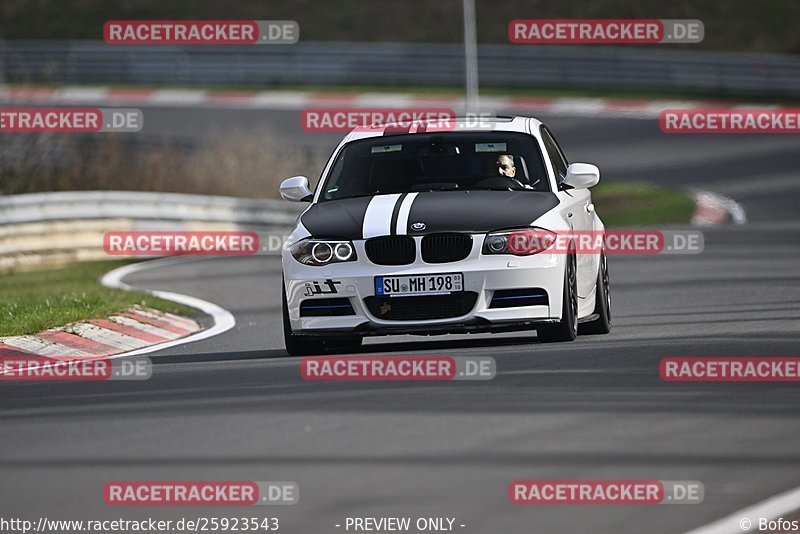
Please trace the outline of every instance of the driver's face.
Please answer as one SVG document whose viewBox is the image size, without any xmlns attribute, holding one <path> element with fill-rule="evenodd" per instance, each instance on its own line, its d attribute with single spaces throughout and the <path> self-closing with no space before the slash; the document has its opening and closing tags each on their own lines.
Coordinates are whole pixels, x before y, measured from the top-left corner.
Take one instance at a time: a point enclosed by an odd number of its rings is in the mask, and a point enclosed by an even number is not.
<svg viewBox="0 0 800 534">
<path fill-rule="evenodd" d="M 499 175 L 510 177 L 514 177 L 516 170 L 511 160 L 508 156 L 502 155 L 497 158 L 496 163 L 497 170 Z"/>
</svg>

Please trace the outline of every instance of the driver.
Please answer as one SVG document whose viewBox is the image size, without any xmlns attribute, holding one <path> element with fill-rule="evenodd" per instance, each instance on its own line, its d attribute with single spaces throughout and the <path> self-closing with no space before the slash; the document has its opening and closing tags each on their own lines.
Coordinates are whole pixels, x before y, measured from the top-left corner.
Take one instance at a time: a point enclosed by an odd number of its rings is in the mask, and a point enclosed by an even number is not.
<svg viewBox="0 0 800 534">
<path fill-rule="evenodd" d="M 492 166 L 492 170 L 496 170 L 499 175 L 513 178 L 516 173 L 513 156 L 509 154 L 505 154 L 501 155 L 498 155 Z"/>
</svg>

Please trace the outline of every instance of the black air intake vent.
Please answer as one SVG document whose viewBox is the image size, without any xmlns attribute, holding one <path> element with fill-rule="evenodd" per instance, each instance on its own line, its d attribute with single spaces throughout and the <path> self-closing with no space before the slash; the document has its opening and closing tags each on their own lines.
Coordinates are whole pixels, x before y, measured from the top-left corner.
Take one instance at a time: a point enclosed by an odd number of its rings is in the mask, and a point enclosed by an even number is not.
<svg viewBox="0 0 800 534">
<path fill-rule="evenodd" d="M 502 290 L 495 291 L 489 308 L 507 308 L 540 305 L 549 305 L 549 300 L 547 292 L 541 288 L 530 288 L 526 289 Z"/>
<path fill-rule="evenodd" d="M 300 317 L 318 317 L 345 316 L 356 315 L 348 298 L 319 298 L 317 299 L 308 299 L 301 302 L 300 309 Z"/>
<path fill-rule="evenodd" d="M 478 294 L 474 292 L 460 292 L 447 295 L 414 296 L 402 297 L 368 297 L 363 300 L 372 315 L 380 319 L 391 321 L 416 321 L 454 318 L 466 315 L 473 309 L 477 300 Z"/>
</svg>

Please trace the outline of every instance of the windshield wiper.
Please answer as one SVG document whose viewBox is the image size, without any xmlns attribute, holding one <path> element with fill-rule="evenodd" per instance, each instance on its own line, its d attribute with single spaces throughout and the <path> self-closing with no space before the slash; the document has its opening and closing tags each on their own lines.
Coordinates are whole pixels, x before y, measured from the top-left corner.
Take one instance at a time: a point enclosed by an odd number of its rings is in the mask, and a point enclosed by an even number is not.
<svg viewBox="0 0 800 534">
<path fill-rule="evenodd" d="M 496 191 L 521 191 L 525 189 L 523 189 L 508 187 L 497 187 L 480 186 L 476 187 L 470 187 L 465 190 L 475 190 Z"/>
<path fill-rule="evenodd" d="M 457 191 L 461 190 L 460 188 L 456 187 L 450 187 L 446 188 L 442 187 L 443 188 L 433 188 L 417 189 L 413 189 L 412 193 L 413 192 L 431 192 L 452 191 Z"/>
</svg>

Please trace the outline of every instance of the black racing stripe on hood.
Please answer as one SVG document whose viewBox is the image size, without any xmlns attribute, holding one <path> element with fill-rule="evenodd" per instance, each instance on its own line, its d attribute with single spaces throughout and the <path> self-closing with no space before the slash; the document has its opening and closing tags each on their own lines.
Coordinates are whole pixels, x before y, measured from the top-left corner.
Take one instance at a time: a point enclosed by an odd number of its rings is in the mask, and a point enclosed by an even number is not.
<svg viewBox="0 0 800 534">
<path fill-rule="evenodd" d="M 314 204 L 300 217 L 302 223 L 314 237 L 332 237 L 353 240 L 362 238 L 363 221 L 368 206 L 373 197 L 354 198 L 325 201 Z"/>
<path fill-rule="evenodd" d="M 404 201 L 408 195 L 408 193 L 403 193 L 396 202 L 392 213 L 391 220 L 391 234 L 396 236 L 396 229 L 398 221 L 400 209 Z"/>
<path fill-rule="evenodd" d="M 555 194 L 548 192 L 518 191 L 448 191 L 444 192 L 421 192 L 414 201 L 409 214 L 407 233 L 411 235 L 418 235 L 442 232 L 457 232 L 484 233 L 499 229 L 528 226 L 535 220 L 558 205 L 558 200 Z M 410 226 L 420 221 L 427 226 L 423 231 L 413 231 Z"/>
</svg>

